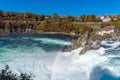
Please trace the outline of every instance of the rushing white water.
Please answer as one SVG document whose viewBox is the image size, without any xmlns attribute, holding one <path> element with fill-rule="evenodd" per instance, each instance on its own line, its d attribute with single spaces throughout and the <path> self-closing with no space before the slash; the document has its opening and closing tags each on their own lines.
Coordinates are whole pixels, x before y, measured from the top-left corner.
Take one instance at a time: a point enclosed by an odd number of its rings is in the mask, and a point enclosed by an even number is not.
<svg viewBox="0 0 120 80">
<path fill-rule="evenodd" d="M 103 41 L 101 44 L 101 48 L 97 50 L 91 50 L 87 52 L 83 55 L 79 55 L 80 51 L 84 48 L 81 47 L 70 52 L 62 52 L 58 49 L 62 49 L 65 46 L 70 44 L 70 42 L 66 41 L 62 40 L 64 39 L 50 38 L 45 37 L 23 36 L 10 36 L 6 37 L 0 37 L 0 69 L 3 69 L 4 65 L 8 64 L 13 72 L 19 74 L 25 72 L 29 74 L 30 73 L 34 74 L 33 75 L 34 80 L 120 80 L 120 41 Z"/>
<path fill-rule="evenodd" d="M 63 40 L 56 39 L 44 38 L 32 38 L 33 40 L 38 41 L 42 41 L 42 43 L 47 44 L 55 44 L 66 45 L 70 45 L 71 43 L 70 42 L 66 42 Z M 24 37 L 24 39 L 30 39 L 28 37 Z"/>
<path fill-rule="evenodd" d="M 47 41 L 47 44 L 50 43 L 58 44 L 63 45 L 70 45 L 70 42 L 66 42 L 62 40 L 58 40 L 45 38 L 41 38 L 41 39 L 36 38 L 34 39 L 38 41 L 41 40 L 45 45 Z"/>
<path fill-rule="evenodd" d="M 59 53 L 59 55 L 56 60 L 56 62 L 53 68 L 52 79 L 53 80 L 120 80 L 120 50 L 119 52 L 120 48 L 120 41 L 113 41 L 112 43 L 108 43 L 108 41 L 103 41 L 101 44 L 102 47 L 100 49 L 96 50 L 91 50 L 87 52 L 83 55 L 79 55 L 80 52 L 82 48 L 79 48 L 74 50 L 70 52 L 67 52 Z"/>
<path fill-rule="evenodd" d="M 37 37 L 31 36 L 27 37 L 29 36 L 8 36 L 6 37 L 0 37 L 0 69 L 4 69 L 3 68 L 6 64 L 10 66 L 10 68 L 13 72 L 18 74 L 18 75 L 25 72 L 32 75 L 34 79 L 35 80 L 49 80 L 51 79 L 51 75 L 53 63 L 57 53 L 61 51 L 59 50 L 65 46 L 70 44 L 70 42 L 59 39 L 53 38 L 55 37 L 51 38 Z"/>
</svg>

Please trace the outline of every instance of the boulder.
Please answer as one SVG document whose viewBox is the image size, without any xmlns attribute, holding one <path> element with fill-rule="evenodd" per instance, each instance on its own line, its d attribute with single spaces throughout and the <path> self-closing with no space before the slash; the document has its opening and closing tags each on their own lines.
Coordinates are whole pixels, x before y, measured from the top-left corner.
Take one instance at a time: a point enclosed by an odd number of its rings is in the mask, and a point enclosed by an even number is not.
<svg viewBox="0 0 120 80">
<path fill-rule="evenodd" d="M 93 49 L 99 49 L 100 48 L 100 44 L 101 42 L 97 40 L 96 41 L 92 39 L 94 38 L 88 34 L 90 33 L 85 33 L 84 35 L 78 38 L 78 40 L 72 40 L 72 44 L 68 46 L 65 50 L 66 51 L 71 51 L 80 47 L 84 47 L 84 49 L 80 51 L 82 52 L 79 53 L 80 55 L 86 53 L 88 50 Z"/>
<path fill-rule="evenodd" d="M 72 51 L 73 50 L 79 48 L 75 45 L 71 45 L 67 46 L 64 50 L 64 52 Z"/>
<path fill-rule="evenodd" d="M 79 47 L 83 47 L 89 43 L 90 43 L 89 40 L 90 42 L 90 37 L 89 33 L 85 33 L 84 35 L 79 38 L 78 37 L 77 46 Z"/>
<path fill-rule="evenodd" d="M 79 47 L 85 47 L 89 42 L 90 44 L 90 37 L 88 33 L 85 33 L 84 35 L 78 38 L 78 40 L 72 40 L 72 44 L 68 46 L 65 50 L 66 51 L 71 51 Z"/>
<path fill-rule="evenodd" d="M 100 48 L 100 45 L 101 41 L 96 40 L 96 41 L 92 43 L 92 49 L 96 49 L 95 50 Z"/>
<path fill-rule="evenodd" d="M 80 51 L 82 52 L 79 53 L 79 55 L 81 55 L 85 53 L 91 49 L 91 44 L 87 44 L 89 45 L 86 45 L 84 49 Z"/>
</svg>

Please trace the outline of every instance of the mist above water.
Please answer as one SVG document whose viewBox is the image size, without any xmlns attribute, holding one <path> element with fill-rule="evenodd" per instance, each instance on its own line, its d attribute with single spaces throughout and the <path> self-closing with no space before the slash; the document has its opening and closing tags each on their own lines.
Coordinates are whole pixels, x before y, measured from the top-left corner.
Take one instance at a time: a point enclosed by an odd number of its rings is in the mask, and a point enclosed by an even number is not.
<svg viewBox="0 0 120 80">
<path fill-rule="evenodd" d="M 59 55 L 56 60 L 56 63 L 53 68 L 52 80 L 120 80 L 120 50 L 119 52 L 120 48 L 120 41 L 113 41 L 113 43 L 109 43 L 109 41 L 103 41 L 101 44 L 101 48 L 97 50 L 91 50 L 87 52 L 83 55 L 78 56 L 80 55 L 79 54 L 82 49 L 82 47 L 74 50 L 70 52 L 65 52 L 59 53 Z"/>
</svg>

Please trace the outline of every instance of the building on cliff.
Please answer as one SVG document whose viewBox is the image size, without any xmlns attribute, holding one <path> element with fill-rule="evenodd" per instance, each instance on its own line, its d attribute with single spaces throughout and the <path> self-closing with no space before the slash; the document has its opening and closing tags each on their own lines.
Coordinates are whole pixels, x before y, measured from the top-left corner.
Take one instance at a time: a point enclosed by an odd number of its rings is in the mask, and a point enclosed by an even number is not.
<svg viewBox="0 0 120 80">
<path fill-rule="evenodd" d="M 99 18 L 103 21 L 101 22 L 107 22 L 111 21 L 111 18 L 108 16 L 102 16 Z"/>
<path fill-rule="evenodd" d="M 111 34 L 117 32 L 117 30 L 115 26 L 107 26 L 103 28 L 99 31 L 95 33 L 102 36 L 104 36 L 106 34 Z"/>
</svg>

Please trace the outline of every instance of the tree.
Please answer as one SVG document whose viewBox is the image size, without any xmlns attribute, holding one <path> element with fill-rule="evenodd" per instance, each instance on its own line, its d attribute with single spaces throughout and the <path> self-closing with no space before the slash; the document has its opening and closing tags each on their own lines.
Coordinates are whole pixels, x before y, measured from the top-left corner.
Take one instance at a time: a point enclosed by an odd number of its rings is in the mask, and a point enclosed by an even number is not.
<svg viewBox="0 0 120 80">
<path fill-rule="evenodd" d="M 20 76 L 17 76 L 17 74 L 11 73 L 13 72 L 9 70 L 9 66 L 7 65 L 5 65 L 4 69 L 1 70 L 0 75 L 0 80 L 33 80 L 31 75 L 29 75 L 26 73 L 21 73 Z"/>
<path fill-rule="evenodd" d="M 47 27 L 48 22 L 47 21 L 43 21 L 42 23 L 37 25 L 36 27 L 36 31 L 37 30 L 43 31 L 48 28 Z"/>
<path fill-rule="evenodd" d="M 0 18 L 4 17 L 3 16 L 3 12 L 4 11 L 0 10 Z"/>
<path fill-rule="evenodd" d="M 57 13 L 54 13 L 52 16 L 52 17 L 54 20 L 55 21 L 59 21 L 60 19 L 60 18 Z"/>
<path fill-rule="evenodd" d="M 67 18 L 66 18 L 68 22 L 73 22 L 74 20 L 75 19 L 71 16 L 67 16 Z"/>
<path fill-rule="evenodd" d="M 24 12 L 26 13 L 23 13 L 24 19 L 27 20 L 31 20 L 32 17 L 32 13 L 28 12 Z"/>
<path fill-rule="evenodd" d="M 42 21 L 46 18 L 45 17 L 44 15 L 37 15 L 38 21 Z"/>
</svg>

